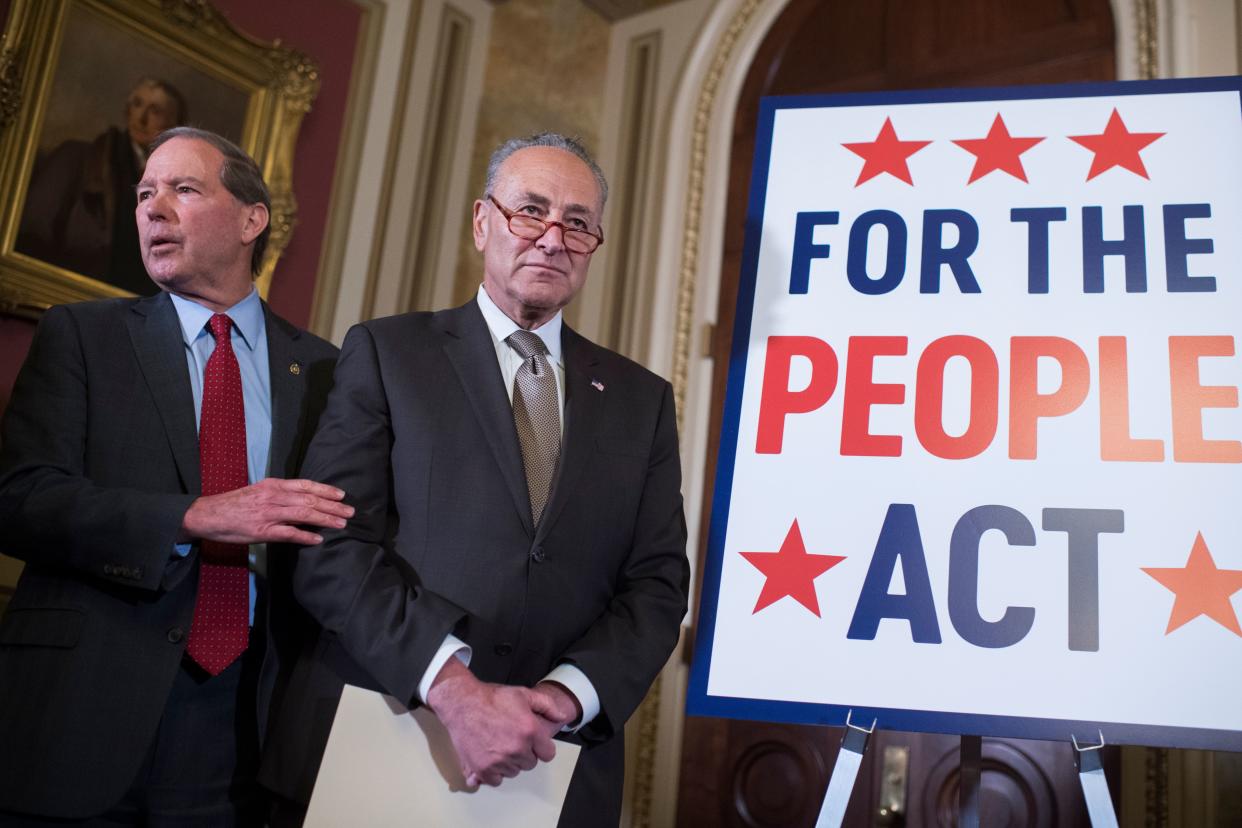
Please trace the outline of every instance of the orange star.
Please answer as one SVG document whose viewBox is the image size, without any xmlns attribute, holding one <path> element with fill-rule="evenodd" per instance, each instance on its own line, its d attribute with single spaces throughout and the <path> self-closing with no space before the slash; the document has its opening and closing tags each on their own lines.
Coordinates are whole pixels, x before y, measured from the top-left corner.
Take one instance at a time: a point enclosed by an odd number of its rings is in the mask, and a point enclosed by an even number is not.
<svg viewBox="0 0 1242 828">
<path fill-rule="evenodd" d="M 1181 568 L 1142 568 L 1145 572 L 1173 592 L 1176 596 L 1166 631 L 1166 635 L 1201 615 L 1206 615 L 1242 638 L 1242 629 L 1230 600 L 1232 595 L 1242 589 L 1242 570 L 1218 570 L 1202 536 L 1198 533 L 1185 567 Z"/>
<path fill-rule="evenodd" d="M 1000 114 L 998 112 L 986 138 L 954 140 L 953 143 L 974 154 L 976 159 L 968 184 L 995 170 L 1001 170 L 1026 183 L 1027 180 L 1020 156 L 1026 151 L 1043 140 L 1043 137 L 1021 138 L 1011 137 Z"/>
<path fill-rule="evenodd" d="M 897 137 L 890 118 L 886 119 L 876 139 L 872 142 L 842 143 L 843 146 L 864 159 L 865 163 L 856 182 L 856 187 L 868 180 L 886 172 L 912 186 L 912 181 L 907 162 L 909 157 L 931 143 L 931 141 L 901 141 Z"/>
<path fill-rule="evenodd" d="M 818 617 L 820 612 L 813 580 L 846 558 L 843 556 L 807 554 L 796 518 L 778 552 L 743 552 L 739 553 L 766 576 L 765 583 L 752 614 L 756 613 L 786 596 L 792 597 Z"/>
<path fill-rule="evenodd" d="M 1139 152 L 1166 133 L 1133 133 L 1128 130 L 1115 107 L 1102 134 L 1094 135 L 1069 136 L 1070 139 L 1090 150 L 1095 154 L 1086 180 L 1090 180 L 1098 175 L 1115 166 L 1120 166 L 1145 178 L 1149 178 Z"/>
</svg>

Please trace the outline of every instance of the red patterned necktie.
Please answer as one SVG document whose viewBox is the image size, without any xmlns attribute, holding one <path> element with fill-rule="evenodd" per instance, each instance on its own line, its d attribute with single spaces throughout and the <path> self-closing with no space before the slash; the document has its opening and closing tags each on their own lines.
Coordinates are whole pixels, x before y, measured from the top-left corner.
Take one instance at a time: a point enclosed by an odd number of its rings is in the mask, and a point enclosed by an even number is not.
<svg viewBox="0 0 1242 828">
<path fill-rule="evenodd" d="M 214 495 L 244 487 L 248 484 L 246 435 L 243 398 L 239 366 L 231 344 L 231 319 L 217 312 L 208 323 L 216 345 L 204 368 L 199 434 L 202 496 Z M 248 546 L 239 544 L 229 544 L 203 539 L 200 544 L 201 563 L 198 590 L 187 650 L 190 657 L 212 675 L 217 675 L 234 662 L 248 646 L 249 628 L 248 619 L 249 595 Z"/>
</svg>

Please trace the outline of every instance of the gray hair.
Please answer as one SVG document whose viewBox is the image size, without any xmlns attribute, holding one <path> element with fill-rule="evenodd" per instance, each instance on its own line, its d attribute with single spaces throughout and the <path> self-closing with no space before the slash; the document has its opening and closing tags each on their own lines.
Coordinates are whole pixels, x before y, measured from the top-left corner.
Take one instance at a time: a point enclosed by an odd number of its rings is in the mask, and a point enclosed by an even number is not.
<svg viewBox="0 0 1242 828">
<path fill-rule="evenodd" d="M 175 138 L 184 138 L 202 141 L 217 149 L 225 157 L 220 172 L 221 185 L 241 203 L 247 205 L 262 204 L 269 212 L 269 223 L 256 239 L 252 251 L 251 274 L 257 276 L 262 267 L 263 259 L 271 235 L 271 197 L 258 166 L 251 156 L 231 141 L 213 132 L 195 127 L 179 126 L 164 131 L 155 138 L 148 149 L 152 153 L 162 145 Z"/>
<path fill-rule="evenodd" d="M 585 163 L 593 174 L 599 189 L 601 210 L 606 202 L 608 194 L 608 185 L 602 170 L 579 140 L 559 133 L 547 131 L 526 137 L 512 138 L 499 145 L 493 152 L 488 162 L 484 190 L 484 198 L 493 194 L 499 169 L 503 162 L 517 151 L 532 147 L 549 147 L 562 150 L 573 154 Z"/>
</svg>

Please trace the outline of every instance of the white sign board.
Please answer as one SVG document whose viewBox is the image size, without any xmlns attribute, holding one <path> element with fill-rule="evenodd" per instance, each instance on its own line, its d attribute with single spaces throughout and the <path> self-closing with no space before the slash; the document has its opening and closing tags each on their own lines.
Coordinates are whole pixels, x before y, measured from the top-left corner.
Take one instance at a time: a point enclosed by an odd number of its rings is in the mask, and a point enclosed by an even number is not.
<svg viewBox="0 0 1242 828">
<path fill-rule="evenodd" d="M 762 106 L 689 710 L 693 714 L 824 724 L 877 720 L 881 728 L 1051 739 L 1121 742 L 1242 750 L 1242 415 L 1237 404 L 1242 375 L 1242 79 L 1224 79 L 771 99 Z"/>
</svg>

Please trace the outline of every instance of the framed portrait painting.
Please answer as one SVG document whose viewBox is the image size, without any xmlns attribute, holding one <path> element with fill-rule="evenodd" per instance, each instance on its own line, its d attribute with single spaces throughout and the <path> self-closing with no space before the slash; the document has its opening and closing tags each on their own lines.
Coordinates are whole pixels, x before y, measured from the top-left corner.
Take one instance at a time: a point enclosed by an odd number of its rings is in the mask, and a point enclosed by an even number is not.
<svg viewBox="0 0 1242 828">
<path fill-rule="evenodd" d="M 301 120 L 319 90 L 318 68 L 308 57 L 277 44 L 264 44 L 239 33 L 205 0 L 15 0 L 0 49 L 0 191 L 8 196 L 0 203 L 0 309 L 34 316 L 53 303 L 154 291 L 142 265 L 134 217 L 134 187 L 141 175 L 148 143 L 163 129 L 187 124 L 219 132 L 249 151 L 261 167 L 273 195 L 272 238 L 257 284 L 265 295 L 276 262 L 288 242 L 297 216 L 291 181 L 294 147 Z"/>
</svg>

